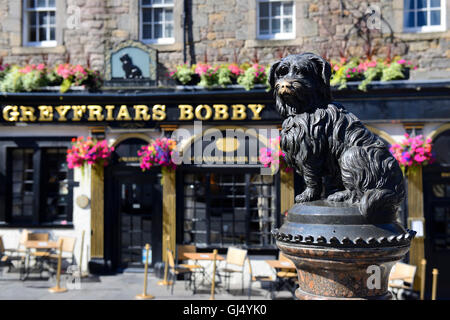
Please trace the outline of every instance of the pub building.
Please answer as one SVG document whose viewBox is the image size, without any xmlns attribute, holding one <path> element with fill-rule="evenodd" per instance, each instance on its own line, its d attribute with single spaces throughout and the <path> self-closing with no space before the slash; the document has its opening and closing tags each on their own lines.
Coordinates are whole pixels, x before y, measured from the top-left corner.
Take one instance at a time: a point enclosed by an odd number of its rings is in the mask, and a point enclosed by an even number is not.
<svg viewBox="0 0 450 320">
<path fill-rule="evenodd" d="M 208 90 L 177 87 L 169 89 L 152 89 L 133 91 L 105 90 L 99 93 L 80 92 L 58 93 L 52 92 L 6 93 L 1 97 L 0 144 L 0 231 L 7 243 L 17 241 L 21 230 L 47 231 L 55 238 L 63 235 L 77 237 L 75 260 L 80 261 L 80 233 L 86 232 L 83 269 L 93 272 L 115 271 L 142 266 L 142 249 L 146 243 L 151 244 L 151 265 L 163 261 L 166 245 L 174 249 L 175 244 L 194 244 L 199 251 L 211 251 L 216 248 L 223 254 L 230 245 L 248 249 L 250 257 L 277 255 L 277 249 L 270 231 L 282 224 L 284 215 L 294 202 L 294 195 L 301 192 L 300 178 L 291 172 L 280 171 L 272 175 L 261 174 L 261 166 L 254 151 L 266 146 L 271 130 L 281 130 L 281 120 L 275 108 L 273 96 L 262 87 L 248 91 L 239 88 Z M 441 268 L 441 284 L 449 279 L 444 270 L 449 266 L 450 222 L 450 112 L 449 81 L 396 81 L 385 83 L 373 84 L 368 92 L 361 92 L 351 85 L 345 90 L 333 90 L 334 98 L 361 119 L 367 127 L 390 145 L 400 140 L 405 132 L 414 132 L 433 139 L 437 162 L 422 169 L 408 180 L 408 199 L 401 208 L 400 218 L 407 227 L 422 228 L 412 246 L 408 261 L 414 264 L 425 256 L 430 266 Z M 160 136 L 171 137 L 175 130 L 189 134 L 174 135 L 182 152 L 191 151 L 191 161 L 185 161 L 163 175 L 158 167 L 144 172 L 139 166 L 138 150 Z M 66 154 L 73 138 L 81 136 L 104 139 L 115 148 L 108 166 L 72 170 L 67 167 Z M 219 154 L 209 158 L 201 158 L 210 144 L 231 157 L 224 162 Z M 206 132 L 213 128 L 223 134 L 221 138 L 208 138 Z M 227 130 L 233 132 L 235 136 L 227 136 Z"/>
</svg>

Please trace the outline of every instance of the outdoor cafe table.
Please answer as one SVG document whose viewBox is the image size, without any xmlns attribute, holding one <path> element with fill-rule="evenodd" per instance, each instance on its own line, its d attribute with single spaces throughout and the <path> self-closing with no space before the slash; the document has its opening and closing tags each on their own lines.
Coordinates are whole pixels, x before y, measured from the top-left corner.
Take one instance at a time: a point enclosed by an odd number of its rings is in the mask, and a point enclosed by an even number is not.
<svg viewBox="0 0 450 320">
<path fill-rule="evenodd" d="M 29 265 L 30 261 L 31 249 L 41 250 L 33 254 L 38 258 L 48 256 L 50 250 L 58 248 L 58 243 L 54 241 L 28 240 L 24 244 L 27 251 L 27 256 L 26 260 L 24 273 L 20 280 L 26 280 L 31 272 L 32 271 Z M 45 271 L 43 261 L 39 261 L 34 269 L 40 272 Z"/>
<path fill-rule="evenodd" d="M 281 260 L 264 260 L 268 265 L 275 269 L 285 269 L 286 272 L 281 271 L 276 273 L 276 281 L 274 290 L 278 291 L 285 287 L 294 295 L 296 287 L 295 285 L 296 274 L 296 270 L 295 266 L 291 261 Z M 292 276 L 293 273 L 295 276 Z"/>
<path fill-rule="evenodd" d="M 181 260 L 186 259 L 198 261 L 214 261 L 214 257 L 213 253 L 199 253 L 185 252 L 178 258 Z M 203 284 L 206 277 L 210 279 L 211 283 L 212 281 L 212 276 L 206 274 L 206 273 L 203 275 L 202 284 Z M 224 257 L 218 254 L 216 256 L 216 261 L 224 261 L 225 259 Z"/>
</svg>

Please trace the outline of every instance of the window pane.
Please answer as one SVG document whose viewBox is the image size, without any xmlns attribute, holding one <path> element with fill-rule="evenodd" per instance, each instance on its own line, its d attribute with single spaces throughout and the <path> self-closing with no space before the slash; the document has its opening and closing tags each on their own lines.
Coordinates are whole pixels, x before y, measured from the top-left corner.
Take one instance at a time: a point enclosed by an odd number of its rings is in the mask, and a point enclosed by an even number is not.
<svg viewBox="0 0 450 320">
<path fill-rule="evenodd" d="M 50 23 L 51 25 L 55 25 L 55 12 L 50 12 Z"/>
<path fill-rule="evenodd" d="M 272 6 L 272 10 L 271 15 L 273 16 L 277 16 L 281 15 L 281 3 L 274 2 L 273 4 L 272 2 L 271 8 Z"/>
<path fill-rule="evenodd" d="M 54 8 L 55 6 L 55 0 L 49 0 L 49 7 Z"/>
<path fill-rule="evenodd" d="M 283 30 L 284 28 L 283 32 L 287 33 L 291 33 L 292 31 L 292 19 L 284 19 L 283 24 Z"/>
<path fill-rule="evenodd" d="M 152 37 L 152 25 L 148 24 L 144 24 L 146 25 L 143 25 L 143 38 L 146 39 L 151 39 Z"/>
<path fill-rule="evenodd" d="M 404 26 L 407 27 L 415 27 L 415 12 L 405 12 L 404 17 Z"/>
<path fill-rule="evenodd" d="M 163 18 L 163 9 L 159 8 L 155 8 L 157 9 L 154 9 L 154 21 L 157 22 L 162 22 Z"/>
<path fill-rule="evenodd" d="M 173 37 L 173 24 L 171 23 L 167 24 L 166 23 L 165 32 L 165 37 L 169 38 Z"/>
<path fill-rule="evenodd" d="M 162 24 L 156 24 L 154 25 L 155 31 L 154 38 L 157 39 L 157 38 L 161 38 L 163 37 L 162 28 Z"/>
<path fill-rule="evenodd" d="M 46 7 L 46 1 L 44 0 L 37 0 L 37 7 L 41 8 Z"/>
<path fill-rule="evenodd" d="M 283 13 L 285 16 L 288 15 L 292 15 L 293 9 L 292 11 L 293 7 L 293 4 L 291 3 L 285 3 L 283 6 Z"/>
<path fill-rule="evenodd" d="M 419 9 L 428 7 L 427 6 L 427 0 L 417 0 L 417 8 Z"/>
<path fill-rule="evenodd" d="M 32 26 L 36 25 L 36 12 L 31 12 L 28 14 L 29 20 L 29 25 Z"/>
<path fill-rule="evenodd" d="M 431 0 L 430 5 L 430 7 L 439 7 L 441 6 L 440 1 L 441 0 Z"/>
<path fill-rule="evenodd" d="M 272 33 L 280 33 L 280 19 L 272 19 Z"/>
<path fill-rule="evenodd" d="M 143 21 L 144 23 L 148 23 L 152 21 L 152 9 L 143 9 Z"/>
<path fill-rule="evenodd" d="M 55 33 L 55 28 L 51 27 L 53 28 L 50 28 L 50 39 L 48 40 L 56 40 Z"/>
<path fill-rule="evenodd" d="M 165 0 L 164 3 L 167 4 L 173 4 L 173 0 Z"/>
<path fill-rule="evenodd" d="M 417 26 L 426 26 L 427 24 L 427 12 L 425 11 L 418 11 L 417 14 Z"/>
<path fill-rule="evenodd" d="M 267 19 L 260 19 L 260 34 L 269 34 L 269 20 Z"/>
<path fill-rule="evenodd" d="M 269 3 L 260 3 L 260 17 L 268 17 L 269 15 Z"/>
<path fill-rule="evenodd" d="M 35 1 L 33 0 L 28 0 L 27 2 L 28 8 L 34 8 L 35 6 Z"/>
<path fill-rule="evenodd" d="M 171 10 L 165 10 L 165 20 L 166 22 L 170 22 L 173 21 L 173 11 Z"/>
<path fill-rule="evenodd" d="M 39 28 L 39 41 L 46 41 L 47 39 L 46 33 L 46 29 L 44 28 Z"/>
<path fill-rule="evenodd" d="M 48 20 L 47 19 L 47 12 L 41 12 L 37 13 L 39 14 L 39 25 L 44 25 L 46 24 Z"/>
<path fill-rule="evenodd" d="M 150 5 L 151 4 L 151 0 L 142 0 L 142 5 Z"/>
<path fill-rule="evenodd" d="M 153 4 L 162 4 L 162 0 L 153 0 Z"/>
<path fill-rule="evenodd" d="M 440 25 L 441 23 L 441 17 L 440 10 L 431 10 L 430 13 L 431 18 L 429 19 L 431 20 L 430 24 L 433 25 Z"/>
<path fill-rule="evenodd" d="M 415 0 L 404 0 L 404 8 L 407 9 L 414 9 L 414 6 Z"/>
</svg>

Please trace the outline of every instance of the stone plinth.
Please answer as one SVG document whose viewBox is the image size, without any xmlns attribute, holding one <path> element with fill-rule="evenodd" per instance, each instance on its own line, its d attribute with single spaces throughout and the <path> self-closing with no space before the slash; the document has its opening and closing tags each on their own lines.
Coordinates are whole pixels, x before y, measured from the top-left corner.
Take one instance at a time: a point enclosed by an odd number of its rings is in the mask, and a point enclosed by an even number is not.
<svg viewBox="0 0 450 320">
<path fill-rule="evenodd" d="M 408 252 L 411 240 L 416 235 L 414 231 L 406 230 L 396 222 L 390 222 L 373 224 L 367 221 L 356 206 L 340 203 L 321 201 L 309 202 L 291 207 L 285 224 L 278 230 L 274 230 L 273 234 L 277 241 L 277 245 L 284 254 L 293 261 L 297 269 L 299 286 L 295 294 L 301 300 L 314 299 L 390 299 L 392 295 L 388 291 L 388 280 L 391 269 L 395 263 L 403 258 Z"/>
</svg>

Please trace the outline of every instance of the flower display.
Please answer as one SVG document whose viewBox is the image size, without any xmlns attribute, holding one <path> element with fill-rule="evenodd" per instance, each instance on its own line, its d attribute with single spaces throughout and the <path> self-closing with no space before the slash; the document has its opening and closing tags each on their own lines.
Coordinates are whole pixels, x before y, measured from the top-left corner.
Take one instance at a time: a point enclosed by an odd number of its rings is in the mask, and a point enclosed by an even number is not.
<svg viewBox="0 0 450 320">
<path fill-rule="evenodd" d="M 67 161 L 69 169 L 80 167 L 84 168 L 86 165 L 101 164 L 105 167 L 108 163 L 108 160 L 111 156 L 112 151 L 114 151 L 114 147 L 109 147 L 106 140 L 100 140 L 98 141 L 89 137 L 86 138 L 82 137 L 72 139 L 72 148 L 67 150 Z"/>
<path fill-rule="evenodd" d="M 148 170 L 155 166 L 160 166 L 164 169 L 176 169 L 176 164 L 172 161 L 172 157 L 175 147 L 176 149 L 176 141 L 172 139 L 166 138 L 158 138 L 152 143 L 146 146 L 142 146 L 141 150 L 137 152 L 140 159 L 140 166 L 143 171 Z"/>
<path fill-rule="evenodd" d="M 259 160 L 266 168 L 270 167 L 272 171 L 272 174 L 275 174 L 279 168 L 286 172 L 291 172 L 293 169 L 287 166 L 284 158 L 285 154 L 281 151 L 280 144 L 280 136 L 276 137 L 278 138 L 273 139 L 269 139 L 269 147 L 264 147 L 260 149 L 260 153 Z"/>
<path fill-rule="evenodd" d="M 424 139 L 422 135 L 412 136 L 405 134 L 404 139 L 398 144 L 391 144 L 390 151 L 401 166 L 403 173 L 406 168 L 422 166 L 433 163 L 435 159 L 432 153 L 432 139 Z"/>
<path fill-rule="evenodd" d="M 268 68 L 260 64 L 256 63 L 252 65 L 252 66 L 245 70 L 245 71 L 242 75 L 238 77 L 238 83 L 243 86 L 246 90 L 251 90 L 254 86 L 256 84 L 266 84 L 268 87 L 268 77 L 266 71 Z"/>
<path fill-rule="evenodd" d="M 356 57 L 351 59 L 342 58 L 338 61 L 332 60 L 331 62 L 332 76 L 330 82 L 331 86 L 337 86 L 339 90 L 346 88 L 349 81 L 361 81 L 357 88 L 365 92 L 369 83 L 374 80 L 388 81 L 404 79 L 408 77 L 407 72 L 411 69 L 415 69 L 418 67 L 413 65 L 411 61 L 408 61 L 400 57 L 396 57 L 393 59 L 375 59 L 365 60 Z"/>
<path fill-rule="evenodd" d="M 193 69 L 193 68 L 189 66 L 188 67 L 187 63 L 180 65 L 176 66 L 176 69 L 170 72 L 169 75 L 171 78 L 177 81 L 181 84 L 185 85 L 189 84 L 193 84 L 192 83 L 196 74 Z"/>
<path fill-rule="evenodd" d="M 102 84 L 102 80 L 98 71 L 91 70 L 80 65 L 62 64 L 52 67 L 42 64 L 31 64 L 23 66 L 1 66 L 0 71 L 0 91 L 7 92 L 37 91 L 41 88 L 47 86 L 60 86 L 60 92 L 66 92 L 72 85 L 81 86 L 96 90 L 100 88 Z"/>
</svg>

